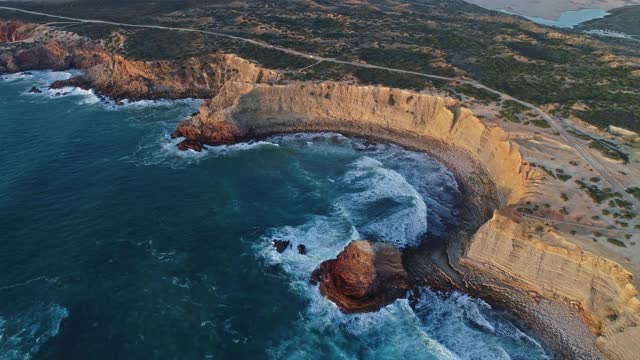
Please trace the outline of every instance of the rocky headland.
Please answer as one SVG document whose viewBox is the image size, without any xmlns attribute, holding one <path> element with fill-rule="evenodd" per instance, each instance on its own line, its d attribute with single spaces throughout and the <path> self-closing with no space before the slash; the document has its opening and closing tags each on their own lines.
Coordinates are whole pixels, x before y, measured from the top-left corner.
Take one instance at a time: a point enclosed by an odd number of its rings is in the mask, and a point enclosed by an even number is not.
<svg viewBox="0 0 640 360">
<path fill-rule="evenodd" d="M 109 51 L 104 44 L 40 25 L 0 22 L 0 73 L 42 69 L 83 69 L 83 75 L 52 85 L 85 87 L 116 99 L 139 99 L 197 97 L 206 99 L 196 114 L 179 124 L 173 136 L 186 139 L 181 145 L 182 150 L 202 150 L 202 145 L 228 144 L 277 133 L 331 131 L 389 142 L 426 152 L 444 164 L 453 172 L 463 192 L 465 204 L 462 208 L 460 227 L 451 231 L 446 245 L 438 256 L 433 255 L 436 250 L 424 248 L 396 250 L 385 245 L 366 242 L 351 243 L 338 258 L 321 264 L 320 291 L 344 310 L 350 312 L 369 311 L 393 300 L 409 286 L 430 285 L 462 289 L 495 304 L 513 309 L 559 357 L 584 358 L 634 359 L 640 351 L 640 304 L 631 274 L 616 262 L 582 248 L 563 233 L 550 229 L 543 237 L 534 231 L 539 221 L 518 216 L 514 210 L 533 196 L 547 196 L 544 177 L 524 159 L 518 146 L 501 127 L 480 120 L 455 99 L 390 88 L 330 82 L 278 82 L 279 74 L 231 54 L 214 54 L 181 60 L 161 61 L 133 61 Z M 392 278 L 391 286 L 381 286 L 381 279 Z"/>
</svg>

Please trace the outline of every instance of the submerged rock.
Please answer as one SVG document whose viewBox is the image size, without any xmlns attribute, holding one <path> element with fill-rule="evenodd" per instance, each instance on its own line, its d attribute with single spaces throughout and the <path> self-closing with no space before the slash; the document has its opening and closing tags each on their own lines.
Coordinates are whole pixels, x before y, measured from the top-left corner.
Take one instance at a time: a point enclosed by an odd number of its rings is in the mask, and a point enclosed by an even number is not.
<svg viewBox="0 0 640 360">
<path fill-rule="evenodd" d="M 29 91 L 29 93 L 42 93 L 42 91 L 38 88 L 34 86 L 35 87 L 32 87 Z"/>
<path fill-rule="evenodd" d="M 401 252 L 391 245 L 383 243 L 359 240 L 351 242 L 334 260 L 325 261 L 320 265 L 320 269 L 313 272 L 310 280 L 311 284 L 319 282 L 321 294 L 337 304 L 344 313 L 358 313 L 375 311 L 403 296 L 409 287 L 408 275 L 402 264 Z"/>
<path fill-rule="evenodd" d="M 272 242 L 272 246 L 275 248 L 278 253 L 283 253 L 290 245 L 290 241 L 284 240 L 273 240 Z"/>
<path fill-rule="evenodd" d="M 202 145 L 198 142 L 194 140 L 189 139 L 185 139 L 185 140 L 181 142 L 177 145 L 178 149 L 182 151 L 193 150 L 199 152 L 203 150 Z"/>
</svg>

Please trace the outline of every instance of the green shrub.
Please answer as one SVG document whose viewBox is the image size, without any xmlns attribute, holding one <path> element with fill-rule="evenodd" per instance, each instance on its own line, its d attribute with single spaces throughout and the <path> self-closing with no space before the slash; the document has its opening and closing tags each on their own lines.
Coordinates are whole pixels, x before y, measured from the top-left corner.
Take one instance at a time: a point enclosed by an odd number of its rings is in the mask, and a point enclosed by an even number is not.
<svg viewBox="0 0 640 360">
<path fill-rule="evenodd" d="M 532 122 L 535 126 L 546 129 L 549 128 L 550 128 L 550 126 L 546 121 L 539 119 L 533 119 L 535 120 L 531 120 L 531 124 Z"/>
<path fill-rule="evenodd" d="M 607 241 L 608 242 L 616 246 L 621 247 L 626 247 L 625 243 L 617 239 L 612 238 L 608 238 Z"/>
</svg>

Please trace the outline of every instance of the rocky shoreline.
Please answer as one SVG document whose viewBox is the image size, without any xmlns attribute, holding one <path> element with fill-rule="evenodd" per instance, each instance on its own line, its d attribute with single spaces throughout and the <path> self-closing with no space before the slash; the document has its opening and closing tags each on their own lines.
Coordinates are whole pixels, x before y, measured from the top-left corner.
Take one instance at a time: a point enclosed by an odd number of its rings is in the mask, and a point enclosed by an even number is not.
<svg viewBox="0 0 640 360">
<path fill-rule="evenodd" d="M 84 75 L 56 83 L 52 87 L 75 86 L 92 89 L 115 100 L 197 97 L 207 98 L 198 112 L 178 126 L 173 136 L 186 138 L 180 145 L 181 150 L 202 150 L 202 145 L 229 144 L 279 133 L 330 131 L 387 142 L 426 152 L 449 168 L 459 183 L 464 197 L 459 228 L 451 230 L 446 246 L 437 249 L 422 247 L 402 251 L 401 260 L 411 286 L 429 286 L 442 290 L 461 289 L 492 304 L 512 310 L 560 358 L 599 358 L 601 353 L 612 359 L 632 359 L 639 345 L 635 340 L 638 331 L 640 304 L 635 297 L 637 291 L 631 284 L 631 275 L 615 262 L 586 252 L 560 240 L 551 244 L 531 236 L 530 228 L 537 224 L 513 216 L 512 209 L 525 201 L 528 193 L 543 191 L 541 177 L 522 159 L 517 145 L 510 142 L 502 129 L 486 125 L 452 99 L 387 88 L 334 83 L 298 82 L 278 84 L 279 74 L 230 54 L 216 54 L 176 61 L 130 61 L 103 48 L 101 44 L 77 37 L 55 37 L 56 30 L 30 24 L 0 23 L 0 41 L 10 45 L 0 49 L 0 73 L 42 69 L 82 68 Z M 348 287 L 336 286 L 336 262 L 325 265 L 326 280 L 324 295 L 339 303 L 338 289 L 370 299 L 372 294 L 354 287 L 361 281 L 375 279 L 376 267 L 370 267 Z M 22 43 L 24 39 L 36 39 L 45 32 L 57 40 Z M 391 293 L 395 295 L 405 288 L 401 280 Z M 375 298 L 377 305 L 388 302 L 391 297 Z M 357 309 L 375 309 L 370 304 Z"/>
</svg>

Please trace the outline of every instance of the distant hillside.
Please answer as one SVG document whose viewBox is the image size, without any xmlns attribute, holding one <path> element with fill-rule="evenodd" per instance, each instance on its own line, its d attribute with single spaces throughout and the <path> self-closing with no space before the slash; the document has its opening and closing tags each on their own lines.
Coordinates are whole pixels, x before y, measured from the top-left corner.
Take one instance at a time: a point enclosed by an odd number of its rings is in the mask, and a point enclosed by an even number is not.
<svg viewBox="0 0 640 360">
<path fill-rule="evenodd" d="M 580 24 L 576 29 L 583 30 L 609 30 L 623 33 L 634 36 L 640 39 L 640 5 L 635 5 L 614 9 L 609 11 L 611 15 L 604 18 L 596 19 Z"/>
</svg>

